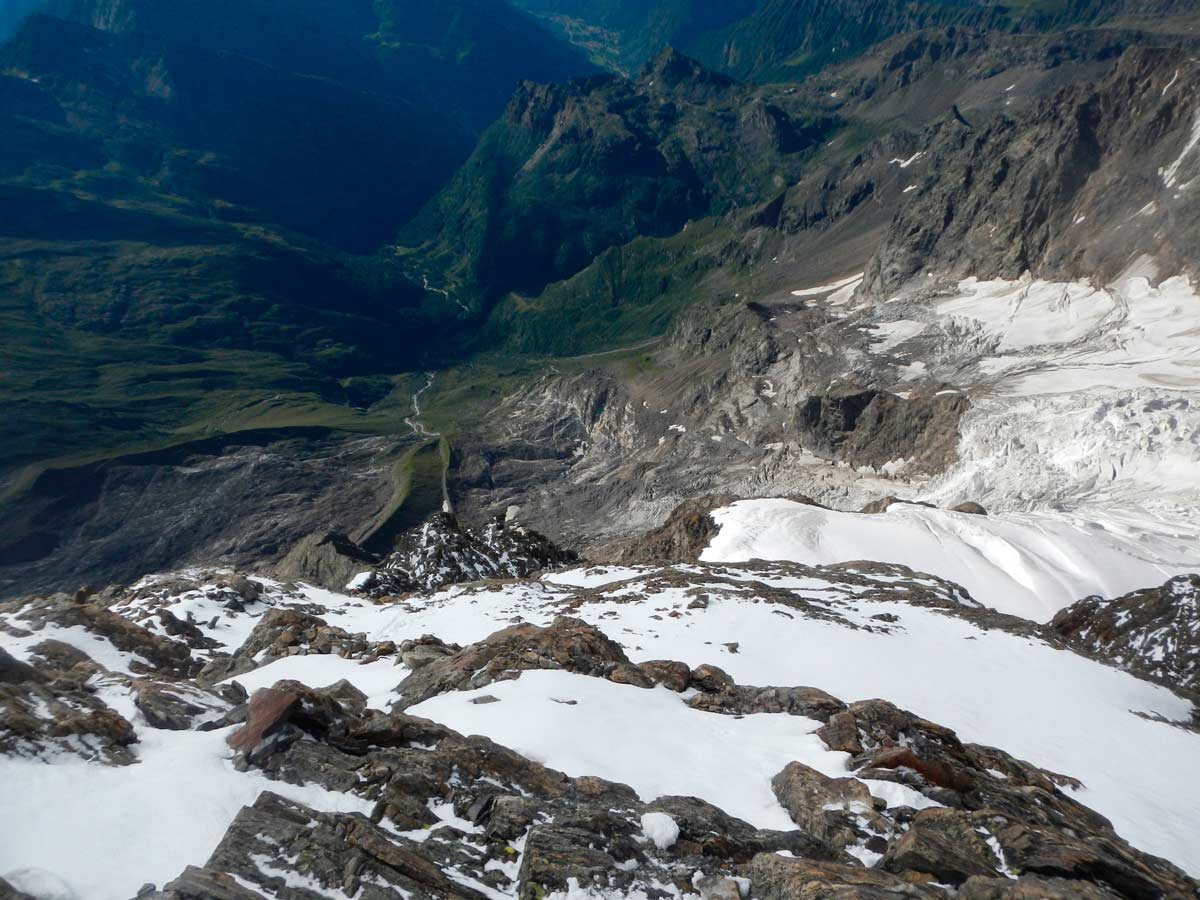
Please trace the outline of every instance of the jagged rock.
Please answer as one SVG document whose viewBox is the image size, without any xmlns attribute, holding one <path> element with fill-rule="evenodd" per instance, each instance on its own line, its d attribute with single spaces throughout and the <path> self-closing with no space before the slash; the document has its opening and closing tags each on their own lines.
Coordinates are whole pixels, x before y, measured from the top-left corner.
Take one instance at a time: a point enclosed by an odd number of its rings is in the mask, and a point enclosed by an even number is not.
<svg viewBox="0 0 1200 900">
<path fill-rule="evenodd" d="M 872 769 L 909 769 L 920 774 L 929 784 L 961 793 L 971 790 L 975 785 L 975 781 L 969 771 L 943 758 L 922 757 L 907 747 L 892 747 L 872 753 L 866 765 Z"/>
<path fill-rule="evenodd" d="M 213 650 L 221 646 L 217 641 L 206 636 L 200 628 L 191 622 L 179 618 L 168 609 L 158 609 L 155 615 L 162 627 L 171 637 L 179 639 L 193 649 Z"/>
<path fill-rule="evenodd" d="M 1161 172 L 1192 133 L 1194 108 L 1162 88 L 1178 76 L 1177 89 L 1193 91 L 1197 74 L 1185 50 L 1141 47 L 1128 50 L 1102 79 L 1071 84 L 1020 117 L 999 116 L 971 127 L 959 116 L 948 115 L 930 126 L 923 138 L 924 166 L 938 177 L 923 180 L 900 208 L 882 244 L 868 263 L 862 290 L 868 296 L 886 298 L 924 279 L 924 272 L 1019 279 L 1025 271 L 1042 278 L 1091 276 L 1096 283 L 1106 283 L 1143 254 L 1171 270 L 1181 270 L 1195 254 L 1195 211 L 1161 201 L 1134 224 L 1120 230 L 1070 227 L 1073 222 L 1106 223 L 1160 195 Z"/>
<path fill-rule="evenodd" d="M 880 865 L 886 870 L 898 874 L 909 871 L 930 874 L 940 883 L 959 885 L 972 876 L 1000 876 L 996 855 L 980 835 L 975 824 L 967 814 L 955 809 L 924 809 L 913 819 L 908 830 L 891 845 Z"/>
<path fill-rule="evenodd" d="M 720 693 L 732 689 L 735 684 L 734 679 L 716 665 L 703 664 L 693 670 L 691 674 L 691 684 L 701 691 L 708 693 Z"/>
<path fill-rule="evenodd" d="M 463 649 L 458 644 L 448 644 L 431 635 L 426 635 L 416 640 L 402 642 L 399 649 L 402 663 L 412 670 L 418 669 L 431 662 L 451 656 Z"/>
<path fill-rule="evenodd" d="M 55 639 L 47 639 L 36 644 L 31 650 L 30 658 L 48 670 L 66 672 L 82 667 L 92 671 L 97 671 L 101 668 L 83 651 L 74 646 Z"/>
<path fill-rule="evenodd" d="M 852 712 L 847 711 L 835 712 L 824 725 L 816 731 L 817 736 L 821 738 L 830 749 L 855 754 L 861 753 L 863 749 L 858 736 L 857 723 Z"/>
<path fill-rule="evenodd" d="M 823 395 L 811 397 L 798 411 L 796 426 L 806 446 L 855 466 L 881 467 L 894 460 L 907 459 L 907 471 L 932 473 L 944 470 L 956 459 L 959 421 L 970 406 L 968 398 L 959 393 L 917 392 L 904 397 L 888 392 L 869 389 L 838 388 Z"/>
<path fill-rule="evenodd" d="M 346 738 L 347 742 L 358 742 L 365 746 L 386 748 L 406 745 L 412 743 L 435 743 L 451 733 L 449 729 L 423 718 L 407 715 L 401 712 L 371 715 L 356 720 Z"/>
<path fill-rule="evenodd" d="M 644 671 L 641 667 L 626 663 L 617 663 L 607 677 L 615 683 L 630 685 L 641 688 L 650 688 L 656 685 L 652 676 Z"/>
<path fill-rule="evenodd" d="M 320 891 L 340 890 L 371 900 L 396 895 L 425 897 L 438 896 L 460 900 L 483 900 L 480 893 L 452 882 L 422 850 L 410 842 L 396 839 L 359 816 L 318 813 L 265 791 L 251 807 L 243 808 L 208 861 L 203 875 L 190 874 L 165 888 L 167 897 L 207 896 L 191 885 L 203 885 L 205 880 L 225 884 L 215 873 L 235 874 L 241 884 L 251 883 L 268 895 L 277 896 L 287 887 L 289 874 L 296 872 L 313 881 Z"/>
<path fill-rule="evenodd" d="M 928 507 L 932 508 L 932 504 L 909 500 L 889 495 L 885 497 L 875 500 L 863 506 L 859 511 L 862 514 L 875 515 L 887 512 L 893 505 L 906 503 Z"/>
<path fill-rule="evenodd" d="M 988 512 L 982 505 L 973 501 L 967 501 L 951 507 L 951 511 L 974 515 L 987 516 Z"/>
<path fill-rule="evenodd" d="M 225 873 L 189 866 L 179 877 L 168 884 L 162 892 L 149 895 L 148 900 L 264 900 L 264 894 L 246 887 L 232 876 Z"/>
<path fill-rule="evenodd" d="M 699 667 L 696 681 L 686 664 L 663 661 L 633 667 L 617 644 L 581 620 L 561 617 L 548 627 L 517 625 L 461 650 L 424 638 L 409 647 L 437 648 L 437 657 L 406 678 L 399 704 L 544 667 L 652 685 L 655 672 L 683 685 L 707 685 L 713 713 L 770 710 L 808 716 L 823 722 L 826 741 L 861 744 L 850 762 L 856 777 L 831 778 L 798 762 L 780 772 L 771 785 L 798 828 L 781 832 L 757 829 L 694 797 L 662 797 L 644 804 L 632 788 L 594 777 L 573 778 L 482 737 L 465 737 L 426 719 L 368 709 L 363 693 L 344 681 L 320 690 L 284 680 L 254 695 L 244 712 L 247 724 L 231 738 L 239 769 L 254 767 L 258 777 L 338 792 L 371 814 L 323 814 L 267 793 L 240 813 L 204 868 L 190 868 L 154 896 L 155 900 L 270 897 L 300 900 L 310 893 L 341 893 L 365 900 L 385 900 L 398 892 L 417 900 L 481 900 L 497 891 L 531 900 L 575 885 L 646 897 L 667 886 L 735 900 L 730 877 L 750 876 L 753 896 L 765 899 L 943 897 L 933 882 L 960 884 L 982 898 L 1031 898 L 1044 881 L 1048 897 L 1071 896 L 1064 885 L 1077 884 L 1086 900 L 1190 897 L 1197 885 L 1177 868 L 1129 847 L 1108 822 L 1062 792 L 1071 781 L 991 748 L 962 743 L 953 732 L 880 699 L 850 705 L 816 689 L 743 687 L 716 667 Z M 860 779 L 896 780 L 948 808 L 885 807 Z M 35 673 L 75 687 L 104 671 L 66 652 L 67 673 L 34 664 Z M 150 703 L 166 703 L 169 722 L 179 712 L 156 693 L 178 693 L 187 704 L 196 699 L 162 677 L 130 685 Z M 643 818 L 652 812 L 669 816 L 679 832 L 676 841 L 645 840 Z M 882 868 L 863 869 L 848 851 L 884 853 Z M 211 692 L 227 703 L 237 702 L 236 687 L 218 687 Z M 37 680 L 0 684 L 0 690 L 47 687 Z M 1020 881 L 993 877 L 1019 871 Z"/>
<path fill-rule="evenodd" d="M 147 674 L 165 674 L 177 677 L 187 677 L 200 667 L 194 664 L 187 644 L 154 633 L 105 607 L 102 598 L 87 596 L 79 602 L 63 593 L 47 597 L 23 598 L 6 605 L 13 612 L 20 610 L 22 619 L 33 630 L 39 630 L 49 624 L 67 628 L 74 627 L 82 628 L 109 641 L 119 650 L 133 655 L 128 665 L 132 671 Z"/>
<path fill-rule="evenodd" d="M 336 626 L 330 625 L 323 619 L 295 609 L 273 608 L 263 614 L 247 639 L 234 655 L 259 661 L 293 655 L 310 654 L 334 654 L 348 658 L 375 658 L 387 652 L 394 652 L 395 648 L 390 642 L 385 645 L 368 642 L 363 634 L 351 634 Z"/>
<path fill-rule="evenodd" d="M 250 634 L 234 655 L 253 659 L 261 656 L 280 657 L 287 655 L 293 646 L 311 643 L 320 629 L 328 624 L 324 619 L 292 609 L 278 608 L 266 611 L 258 620 Z"/>
<path fill-rule="evenodd" d="M 662 526 L 626 544 L 615 560 L 626 564 L 695 562 L 720 531 L 709 513 L 740 499 L 732 494 L 717 494 L 685 501 L 675 508 Z"/>
<path fill-rule="evenodd" d="M 43 676 L 33 667 L 11 656 L 7 651 L 0 647 L 0 684 L 15 684 L 24 682 L 44 680 Z"/>
<path fill-rule="evenodd" d="M 779 832 L 756 829 L 707 802 L 691 797 L 661 797 L 648 804 L 648 809 L 669 814 L 681 831 L 674 849 L 681 854 L 691 853 L 711 858 L 722 858 L 738 864 L 749 862 L 758 853 L 786 852 L 807 858 L 852 864 L 851 857 L 817 837 L 798 830 Z"/>
<path fill-rule="evenodd" d="M 59 678 L 51 686 L 34 682 L 0 685 L 0 755 L 39 756 L 49 751 L 63 751 L 89 758 L 98 757 L 112 764 L 127 765 L 136 760 L 128 748 L 139 741 L 131 723 L 77 683 Z"/>
<path fill-rule="evenodd" d="M 1139 676 L 1200 699 L 1200 575 L 1180 575 L 1169 580 L 1160 587 L 1136 591 L 1108 601 L 1096 595 L 1079 601 L 1056 614 L 1048 627 L 1050 631 L 1066 640 L 1068 646 L 1080 653 L 1115 665 Z"/>
<path fill-rule="evenodd" d="M 919 773 L 929 784 L 957 791 L 970 790 L 975 782 L 970 761 L 963 746 L 953 731 L 913 715 L 885 701 L 869 700 L 852 704 L 849 709 L 855 718 L 867 758 L 856 761 L 856 765 L 877 769 L 893 769 L 904 767 Z"/>
<path fill-rule="evenodd" d="M 216 656 L 203 666 L 196 676 L 195 681 L 201 685 L 213 685 L 254 670 L 259 665 L 251 656 L 235 656 L 221 655 Z"/>
<path fill-rule="evenodd" d="M 25 664 L 0 649 L 0 751 L 0 755 L 38 757 L 50 752 L 63 752 L 80 755 L 87 759 L 98 758 L 111 764 L 126 765 L 136 760 L 129 748 L 139 740 L 132 724 L 102 701 L 88 683 L 93 676 L 105 672 L 84 654 L 57 641 L 44 641 L 30 655 L 36 665 Z M 72 652 L 58 652 L 65 647 Z"/>
<path fill-rule="evenodd" d="M 300 698 L 297 694 L 270 688 L 260 688 L 250 697 L 245 725 L 227 739 L 228 746 L 249 757 L 259 748 L 262 743 L 286 725 L 291 712 L 298 705 Z"/>
<path fill-rule="evenodd" d="M 539 900 L 551 891 L 568 889 L 570 879 L 580 884 L 604 886 L 608 884 L 610 875 L 617 872 L 617 860 L 595 846 L 604 843 L 603 837 L 585 829 L 541 824 L 531 830 L 527 839 L 518 877 L 518 896 L 523 900 Z"/>
<path fill-rule="evenodd" d="M 188 730 L 206 722 L 215 722 L 234 705 L 245 700 L 244 691 L 241 697 L 236 696 L 237 689 L 234 685 L 233 701 L 217 693 L 186 682 L 166 682 L 141 679 L 133 681 L 134 702 L 151 727 L 169 730 Z"/>
<path fill-rule="evenodd" d="M 877 870 L 817 861 L 786 858 L 771 854 L 760 854 L 754 858 L 746 869 L 754 895 L 762 900 L 895 900 L 899 898 L 943 898 L 944 894 L 933 888 L 927 888 Z"/>
<path fill-rule="evenodd" d="M 776 797 L 800 829 L 837 847 L 843 847 L 859 841 L 859 830 L 855 825 L 854 816 L 872 813 L 874 801 L 867 785 L 855 778 L 831 778 L 800 762 L 792 762 L 774 777 L 771 784 Z"/>
<path fill-rule="evenodd" d="M 435 660 L 409 675 L 399 686 L 395 708 L 404 709 L 445 691 L 478 688 L 528 669 L 561 669 L 582 674 L 606 676 L 618 664 L 630 664 L 622 648 L 596 628 L 578 619 L 561 617 L 545 628 L 524 624 L 503 630 L 450 656 Z"/>
<path fill-rule="evenodd" d="M 1150 900 L 1154 898 L 1194 896 L 1198 886 L 1179 869 L 1166 861 L 1135 852 L 1113 834 L 1078 835 L 1061 827 L 1040 827 L 1016 823 L 991 829 L 1002 849 L 1006 861 L 1015 871 L 1051 877 L 1062 877 L 1105 883 L 1121 895 L 1138 900 Z"/>
<path fill-rule="evenodd" d="M 569 564 L 578 560 L 577 554 L 558 547 L 542 535 L 500 518 L 493 519 L 477 532 L 464 526 L 450 513 L 436 513 L 422 525 L 402 536 L 395 551 L 382 562 L 364 591 L 372 596 L 435 590 L 448 585 L 487 579 L 526 577 L 540 570 Z"/>
<path fill-rule="evenodd" d="M 688 702 L 692 708 L 734 715 L 745 715 L 757 713 L 783 713 L 805 716 L 825 723 L 835 713 L 845 710 L 845 704 L 820 689 L 805 687 L 760 687 L 731 685 L 715 692 L 695 694 Z"/>
</svg>

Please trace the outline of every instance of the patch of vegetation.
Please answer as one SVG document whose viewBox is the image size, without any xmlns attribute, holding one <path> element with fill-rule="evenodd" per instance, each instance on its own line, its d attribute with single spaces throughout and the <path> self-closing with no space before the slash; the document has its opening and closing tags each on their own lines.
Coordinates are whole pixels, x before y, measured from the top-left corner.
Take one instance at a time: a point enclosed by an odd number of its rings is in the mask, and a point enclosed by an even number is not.
<svg viewBox="0 0 1200 900">
<path fill-rule="evenodd" d="M 721 252 L 733 235 L 728 223 L 714 218 L 690 223 L 682 232 L 667 238 L 640 237 L 630 243 L 604 251 L 591 265 L 570 279 L 551 285 L 538 297 L 509 296 L 497 307 L 484 332 L 486 342 L 515 352 L 567 356 L 597 352 L 635 343 L 663 334 L 677 312 L 703 297 L 703 278 L 722 263 Z"/>
</svg>

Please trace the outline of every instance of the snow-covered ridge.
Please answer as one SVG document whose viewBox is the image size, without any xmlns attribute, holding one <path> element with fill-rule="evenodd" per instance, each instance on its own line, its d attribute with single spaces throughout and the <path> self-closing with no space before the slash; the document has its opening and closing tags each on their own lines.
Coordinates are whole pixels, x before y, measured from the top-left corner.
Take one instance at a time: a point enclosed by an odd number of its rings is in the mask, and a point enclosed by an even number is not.
<svg viewBox="0 0 1200 900">
<path fill-rule="evenodd" d="M 1200 570 L 1200 548 L 1194 543 L 1101 520 L 1038 513 L 979 516 L 898 502 L 879 514 L 846 513 L 782 499 L 742 501 L 711 514 L 722 530 L 701 557 L 708 562 L 743 562 L 754 559 L 795 561 L 809 565 L 825 565 L 860 560 L 896 563 L 961 584 L 977 602 L 1003 612 L 1040 622 L 1046 622 L 1060 609 L 1088 595 L 1116 596 L 1146 585 L 1161 583 L 1173 575 Z"/>
</svg>

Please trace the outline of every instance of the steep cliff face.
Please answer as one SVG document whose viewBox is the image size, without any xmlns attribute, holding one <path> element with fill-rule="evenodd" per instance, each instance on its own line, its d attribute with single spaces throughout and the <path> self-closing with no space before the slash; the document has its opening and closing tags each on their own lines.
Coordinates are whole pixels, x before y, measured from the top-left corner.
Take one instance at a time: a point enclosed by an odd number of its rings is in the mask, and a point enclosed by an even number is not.
<svg viewBox="0 0 1200 900">
<path fill-rule="evenodd" d="M 634 81 L 607 77 L 558 86 L 524 85 L 457 176 L 404 233 L 401 242 L 419 251 L 411 264 L 470 308 L 486 309 L 507 291 L 538 294 L 550 283 L 576 274 L 605 250 L 643 235 L 666 236 L 679 232 L 688 221 L 761 200 L 766 192 L 798 176 L 805 159 L 838 124 L 833 117 L 812 114 L 781 89 L 757 89 L 738 85 L 673 51 L 664 51 Z"/>
<path fill-rule="evenodd" d="M 1200 72 L 1191 53 L 1165 50 L 1135 50 L 1126 54 L 1109 77 L 1098 83 L 1068 87 L 1024 118 L 971 123 L 956 115 L 934 125 L 924 137 L 920 159 L 914 167 L 913 191 L 900 207 L 886 239 L 868 267 L 864 289 L 876 297 L 890 296 L 925 269 L 956 276 L 969 274 L 1013 278 L 1026 271 L 1049 278 L 1113 278 L 1140 259 L 1149 258 L 1163 274 L 1196 270 L 1200 212 L 1194 196 L 1200 171 L 1200 112 L 1195 99 Z"/>
</svg>

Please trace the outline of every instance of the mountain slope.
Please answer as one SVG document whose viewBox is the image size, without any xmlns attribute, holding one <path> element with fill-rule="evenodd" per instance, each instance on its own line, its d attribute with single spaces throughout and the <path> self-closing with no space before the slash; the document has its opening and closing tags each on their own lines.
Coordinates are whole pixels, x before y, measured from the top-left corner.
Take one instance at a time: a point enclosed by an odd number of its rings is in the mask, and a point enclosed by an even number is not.
<svg viewBox="0 0 1200 900">
<path fill-rule="evenodd" d="M 632 72 L 667 45 L 674 45 L 717 70 L 752 80 L 793 80 L 854 57 L 878 43 L 896 35 L 946 26 L 1029 34 L 1045 33 L 1085 26 L 1134 27 L 1162 33 L 1200 31 L 1200 21 L 1190 0 L 1158 0 L 1148 3 L 1125 0 L 1073 0 L 1051 3 L 996 3 L 977 0 L 836 0 L 827 3 L 810 0 L 751 0 L 714 6 L 689 0 L 661 0 L 648 4 L 631 0 L 611 0 L 605 3 L 581 3 L 576 0 L 518 0 L 518 5 L 543 18 L 599 62 L 618 71 Z"/>
<path fill-rule="evenodd" d="M 588 64 L 532 20 L 498 2 L 400 3 L 215 3 L 71 2 L 54 5 L 60 16 L 35 15 L 0 51 L 0 120 L 6 139 L 0 149 L 0 280 L 4 285 L 5 402 L 20 414 L 7 420 L 0 460 L 1 503 L 23 495 L 52 460 L 86 465 L 121 452 L 143 452 L 248 427 L 343 426 L 407 433 L 403 419 L 362 413 L 400 385 L 409 404 L 404 373 L 459 354 L 457 313 L 408 280 L 389 257 L 374 254 L 468 155 L 474 133 L 500 109 L 521 77 L 553 78 L 590 70 Z M 35 499 L 14 515 L 24 521 L 42 516 Z"/>
<path fill-rule="evenodd" d="M 603 251 L 643 235 L 667 236 L 680 230 L 688 221 L 760 201 L 770 189 L 797 177 L 806 159 L 836 127 L 836 120 L 798 108 L 785 94 L 742 87 L 672 51 L 663 52 L 633 81 L 610 77 L 558 86 L 523 85 L 500 121 L 490 129 L 462 170 L 401 235 L 412 266 L 468 307 L 485 311 L 507 291 L 538 294 L 546 285 L 578 273 Z"/>
</svg>

